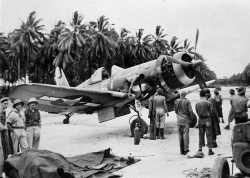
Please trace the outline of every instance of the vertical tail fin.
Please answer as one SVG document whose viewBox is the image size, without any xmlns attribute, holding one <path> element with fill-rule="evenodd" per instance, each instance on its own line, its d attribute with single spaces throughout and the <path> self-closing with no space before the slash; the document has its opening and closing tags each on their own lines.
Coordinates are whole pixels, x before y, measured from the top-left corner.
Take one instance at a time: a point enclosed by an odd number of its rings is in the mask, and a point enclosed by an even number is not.
<svg viewBox="0 0 250 178">
<path fill-rule="evenodd" d="M 58 67 L 56 67 L 55 72 L 55 76 L 54 78 L 57 86 L 69 86 L 68 80 L 67 79 L 62 69 Z"/>
</svg>

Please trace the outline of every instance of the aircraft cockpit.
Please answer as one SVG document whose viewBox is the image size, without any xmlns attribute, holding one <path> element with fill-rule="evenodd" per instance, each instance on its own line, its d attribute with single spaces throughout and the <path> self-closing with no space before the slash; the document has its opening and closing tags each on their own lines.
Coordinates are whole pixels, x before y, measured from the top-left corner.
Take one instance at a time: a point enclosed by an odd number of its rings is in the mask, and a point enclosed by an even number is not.
<svg viewBox="0 0 250 178">
<path fill-rule="evenodd" d="M 105 80 L 109 78 L 110 78 L 110 76 L 107 70 L 103 67 L 102 67 L 98 69 L 97 69 L 91 77 L 91 83 L 95 83 L 99 82 L 103 80 Z"/>
</svg>

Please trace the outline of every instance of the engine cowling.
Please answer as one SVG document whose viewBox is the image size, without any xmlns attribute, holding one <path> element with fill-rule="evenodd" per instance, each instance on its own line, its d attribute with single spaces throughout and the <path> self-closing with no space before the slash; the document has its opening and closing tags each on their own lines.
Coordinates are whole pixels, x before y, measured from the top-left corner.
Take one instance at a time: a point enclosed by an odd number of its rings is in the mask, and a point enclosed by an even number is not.
<svg viewBox="0 0 250 178">
<path fill-rule="evenodd" d="M 161 86 L 165 88 L 168 91 L 174 90 L 174 89 L 183 87 L 183 86 L 191 84 L 195 79 L 195 75 L 191 67 L 185 67 L 179 64 L 173 63 L 168 60 L 168 56 L 163 56 L 162 54 L 157 60 L 156 68 L 157 74 L 157 78 L 159 79 Z M 179 53 L 175 53 L 174 58 L 187 62 L 191 62 L 192 61 L 192 57 L 188 54 L 183 52 Z"/>
</svg>

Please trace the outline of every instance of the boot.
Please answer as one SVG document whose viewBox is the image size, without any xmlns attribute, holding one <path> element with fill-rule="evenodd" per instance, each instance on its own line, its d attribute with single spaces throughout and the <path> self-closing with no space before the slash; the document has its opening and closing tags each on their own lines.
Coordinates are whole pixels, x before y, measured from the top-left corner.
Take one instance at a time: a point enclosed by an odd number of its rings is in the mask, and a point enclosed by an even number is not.
<svg viewBox="0 0 250 178">
<path fill-rule="evenodd" d="M 209 149 L 208 155 L 214 155 L 214 151 L 213 153 L 212 149 Z"/>
<path fill-rule="evenodd" d="M 160 135 L 161 139 L 165 139 L 164 134 L 164 128 L 160 128 Z"/>
<path fill-rule="evenodd" d="M 160 128 L 156 128 L 156 139 L 160 139 Z"/>
<path fill-rule="evenodd" d="M 212 144 L 212 148 L 216 148 L 217 146 L 217 145 L 216 141 L 213 141 Z"/>
</svg>

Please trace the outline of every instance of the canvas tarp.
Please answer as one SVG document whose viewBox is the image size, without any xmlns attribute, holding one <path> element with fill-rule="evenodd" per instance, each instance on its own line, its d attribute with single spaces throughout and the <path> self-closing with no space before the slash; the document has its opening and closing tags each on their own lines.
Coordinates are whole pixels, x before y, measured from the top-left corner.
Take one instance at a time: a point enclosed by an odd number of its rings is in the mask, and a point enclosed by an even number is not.
<svg viewBox="0 0 250 178">
<path fill-rule="evenodd" d="M 82 155 L 75 156 L 66 158 L 63 155 L 46 150 L 29 150 L 22 153 L 14 155 L 7 159 L 5 163 L 6 172 L 10 178 L 72 178 L 76 178 L 103 177 L 102 178 L 111 176 L 112 173 L 129 165 L 139 161 L 139 160 L 131 158 L 129 159 L 116 156 L 112 154 L 110 149 L 106 149 L 101 151 L 89 153 Z M 58 167 L 60 171 L 62 170 L 66 173 L 59 175 L 58 172 Z"/>
</svg>

